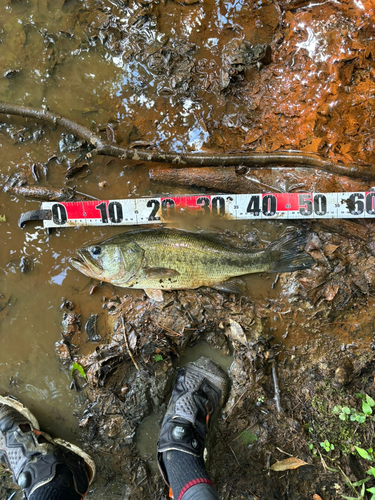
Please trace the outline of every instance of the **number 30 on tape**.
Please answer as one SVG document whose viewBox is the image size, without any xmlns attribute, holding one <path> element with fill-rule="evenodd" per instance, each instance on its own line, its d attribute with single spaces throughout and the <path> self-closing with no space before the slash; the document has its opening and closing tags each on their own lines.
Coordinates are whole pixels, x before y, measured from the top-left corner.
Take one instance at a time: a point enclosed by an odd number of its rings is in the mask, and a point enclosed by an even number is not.
<svg viewBox="0 0 375 500">
<path fill-rule="evenodd" d="M 50 214 L 50 218 L 44 220 L 44 227 L 50 227 L 120 225 L 138 225 L 170 222 L 186 213 L 192 214 L 200 218 L 225 218 L 237 220 L 282 219 L 345 218 L 375 218 L 375 191 L 350 193 L 289 193 L 194 195 L 111 200 L 99 201 L 59 202 L 43 202 L 41 209 Z"/>
</svg>

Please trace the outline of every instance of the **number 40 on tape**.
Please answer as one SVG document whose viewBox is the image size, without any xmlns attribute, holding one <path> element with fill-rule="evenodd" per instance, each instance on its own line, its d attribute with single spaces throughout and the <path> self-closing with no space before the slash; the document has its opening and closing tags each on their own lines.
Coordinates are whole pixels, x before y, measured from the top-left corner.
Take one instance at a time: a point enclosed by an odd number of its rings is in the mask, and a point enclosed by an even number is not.
<svg viewBox="0 0 375 500">
<path fill-rule="evenodd" d="M 34 211 L 24 214 L 22 222 L 29 220 L 43 220 L 45 228 L 77 226 L 135 225 L 162 223 L 170 222 L 188 213 L 199 218 L 224 218 L 236 220 L 293 219 L 298 220 L 320 218 L 375 218 L 375 189 L 367 192 L 315 193 L 281 193 L 247 194 L 184 195 L 130 199 L 77 201 L 78 202 L 43 202 L 40 211 Z"/>
</svg>

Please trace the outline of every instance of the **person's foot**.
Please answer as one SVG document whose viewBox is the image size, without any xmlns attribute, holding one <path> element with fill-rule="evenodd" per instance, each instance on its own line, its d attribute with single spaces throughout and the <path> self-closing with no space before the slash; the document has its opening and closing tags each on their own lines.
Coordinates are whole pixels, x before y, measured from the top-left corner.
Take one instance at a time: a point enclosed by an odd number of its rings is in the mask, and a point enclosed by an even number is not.
<svg viewBox="0 0 375 500">
<path fill-rule="evenodd" d="M 0 396 L 0 463 L 10 470 L 13 475 L 13 480 L 25 491 L 25 498 L 29 498 L 38 489 L 53 481 L 56 475 L 57 467 L 62 471 L 60 475 L 72 476 L 70 482 L 74 488 L 73 492 L 83 498 L 86 494 L 89 486 L 95 476 L 95 465 L 91 458 L 78 447 L 59 439 L 53 439 L 47 434 L 40 431 L 38 422 L 31 412 L 21 403 L 14 398 Z"/>
<path fill-rule="evenodd" d="M 227 394 L 228 386 L 228 376 L 218 365 L 208 358 L 202 357 L 200 359 L 187 365 L 178 371 L 168 408 L 162 424 L 158 445 L 158 464 L 164 479 L 168 482 L 162 454 L 174 449 L 197 457 L 203 457 L 206 432 L 209 423 L 222 407 Z"/>
</svg>

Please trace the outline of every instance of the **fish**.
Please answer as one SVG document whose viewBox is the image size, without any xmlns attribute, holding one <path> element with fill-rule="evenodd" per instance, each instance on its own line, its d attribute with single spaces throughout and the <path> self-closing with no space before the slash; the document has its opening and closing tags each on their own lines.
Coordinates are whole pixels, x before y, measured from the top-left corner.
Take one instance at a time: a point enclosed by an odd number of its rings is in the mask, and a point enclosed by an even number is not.
<svg viewBox="0 0 375 500">
<path fill-rule="evenodd" d="M 217 237 L 178 229 L 158 228 L 125 232 L 106 240 L 79 249 L 74 257 L 69 258 L 71 265 L 85 275 L 120 287 L 145 290 L 148 295 L 154 297 L 153 290 L 165 290 L 194 289 L 204 286 L 225 289 L 228 282 L 228 291 L 231 291 L 230 279 L 252 273 L 270 272 L 275 273 L 291 272 L 310 268 L 316 262 L 304 249 L 306 242 L 306 234 L 299 230 L 288 230 L 277 240 L 262 249 L 237 248 L 222 241 Z"/>
</svg>

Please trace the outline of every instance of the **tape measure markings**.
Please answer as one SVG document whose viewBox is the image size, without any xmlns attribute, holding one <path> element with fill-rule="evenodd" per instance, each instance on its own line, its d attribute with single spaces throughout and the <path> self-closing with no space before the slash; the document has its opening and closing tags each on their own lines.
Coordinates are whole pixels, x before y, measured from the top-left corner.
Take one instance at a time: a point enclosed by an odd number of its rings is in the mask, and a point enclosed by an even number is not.
<svg viewBox="0 0 375 500">
<path fill-rule="evenodd" d="M 194 213 L 199 217 L 229 218 L 237 220 L 292 219 L 300 220 L 320 218 L 332 219 L 351 218 L 375 218 L 375 190 L 367 192 L 323 193 L 275 193 L 253 194 L 181 195 L 165 197 L 155 197 L 131 199 L 101 200 L 96 200 L 72 202 L 43 202 L 41 209 L 51 211 L 52 216 L 50 220 L 44 220 L 44 227 L 50 227 L 120 225 L 139 225 L 169 222 L 178 214 L 183 214 L 185 210 Z"/>
</svg>

